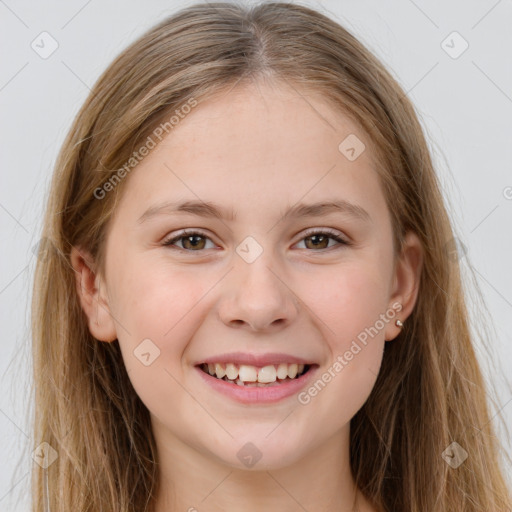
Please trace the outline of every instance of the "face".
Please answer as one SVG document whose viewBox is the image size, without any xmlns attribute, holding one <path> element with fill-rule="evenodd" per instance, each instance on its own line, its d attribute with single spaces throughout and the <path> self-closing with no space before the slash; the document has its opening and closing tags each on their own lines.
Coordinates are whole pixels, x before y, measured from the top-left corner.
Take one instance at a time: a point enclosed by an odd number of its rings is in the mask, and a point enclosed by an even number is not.
<svg viewBox="0 0 512 512">
<path fill-rule="evenodd" d="M 395 319 L 406 320 L 412 286 L 405 263 L 396 266 L 390 215 L 377 177 L 371 143 L 359 128 L 313 93 L 300 93 L 284 85 L 260 84 L 242 87 L 202 103 L 189 113 L 129 176 L 108 232 L 104 277 L 101 286 L 109 316 L 101 321 L 103 331 L 92 332 L 100 339 L 117 338 L 132 385 L 150 412 L 157 441 L 177 444 L 230 467 L 248 468 L 245 455 L 261 454 L 261 464 L 270 469 L 294 463 L 348 429 L 350 420 L 370 395 L 379 371 L 385 342 L 398 334 Z M 205 362 L 220 373 L 239 370 L 239 379 L 248 382 L 259 376 L 262 385 L 242 385 L 209 375 Z M 295 371 L 306 371 L 302 376 L 291 379 Z M 337 207 L 317 206 L 335 202 Z M 278 377 L 277 385 L 267 384 Z"/>
</svg>

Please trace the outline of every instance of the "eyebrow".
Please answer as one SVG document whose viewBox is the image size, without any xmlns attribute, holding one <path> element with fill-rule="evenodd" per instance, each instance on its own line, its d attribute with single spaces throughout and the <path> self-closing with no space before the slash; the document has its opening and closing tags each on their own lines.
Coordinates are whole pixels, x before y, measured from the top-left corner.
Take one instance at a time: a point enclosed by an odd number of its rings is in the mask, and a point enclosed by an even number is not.
<svg viewBox="0 0 512 512">
<path fill-rule="evenodd" d="M 232 209 L 228 210 L 211 202 L 191 200 L 190 201 L 176 202 L 167 201 L 153 206 L 147 209 L 139 218 L 137 222 L 142 223 L 153 217 L 163 214 L 171 214 L 188 213 L 207 218 L 210 217 L 232 221 L 236 220 L 236 215 Z M 282 216 L 282 220 L 292 217 L 318 217 L 334 213 L 344 213 L 363 221 L 370 221 L 371 217 L 365 209 L 358 205 L 342 199 L 337 199 L 330 201 L 324 201 L 310 204 L 300 203 L 289 208 Z"/>
</svg>

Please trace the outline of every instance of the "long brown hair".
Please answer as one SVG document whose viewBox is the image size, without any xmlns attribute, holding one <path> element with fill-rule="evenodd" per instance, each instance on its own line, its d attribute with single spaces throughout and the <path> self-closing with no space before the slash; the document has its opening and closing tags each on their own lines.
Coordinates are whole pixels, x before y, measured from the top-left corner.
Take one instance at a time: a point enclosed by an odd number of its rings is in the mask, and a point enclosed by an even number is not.
<svg viewBox="0 0 512 512">
<path fill-rule="evenodd" d="M 270 2 L 247 7 L 233 3 L 205 3 L 193 5 L 165 19 L 122 52 L 98 80 L 74 122 L 59 154 L 48 198 L 33 291 L 32 324 L 35 398 L 34 448 L 45 442 L 59 457 L 46 469 L 35 463 L 32 478 L 33 512 L 44 512 L 44 488 L 48 487 L 47 503 L 51 512 L 87 511 L 136 512 L 153 510 L 158 481 L 158 460 L 148 412 L 130 383 L 117 342 L 102 343 L 92 338 L 76 292 L 74 272 L 69 261 L 71 246 L 79 246 L 91 252 L 103 273 L 104 251 L 109 222 L 128 176 L 115 182 L 112 190 L 99 199 L 98 194 L 156 128 L 189 101 L 201 101 L 243 82 L 269 77 L 320 93 L 338 110 L 350 116 L 367 134 L 380 161 L 379 175 L 392 217 L 396 248 L 400 250 L 404 235 L 409 229 L 418 235 L 425 251 L 418 302 L 397 339 L 387 344 L 380 373 L 370 397 L 351 421 L 351 467 L 358 486 L 376 508 L 391 512 L 493 512 L 510 510 L 512 503 L 500 464 L 499 448 L 489 413 L 486 390 L 473 345 L 477 333 L 471 332 L 459 262 L 453 255 L 454 233 L 419 119 L 405 92 L 377 59 L 346 29 L 322 14 L 302 5 Z M 469 456 L 454 469 L 443 454 L 460 456 L 462 448 Z"/>
</svg>

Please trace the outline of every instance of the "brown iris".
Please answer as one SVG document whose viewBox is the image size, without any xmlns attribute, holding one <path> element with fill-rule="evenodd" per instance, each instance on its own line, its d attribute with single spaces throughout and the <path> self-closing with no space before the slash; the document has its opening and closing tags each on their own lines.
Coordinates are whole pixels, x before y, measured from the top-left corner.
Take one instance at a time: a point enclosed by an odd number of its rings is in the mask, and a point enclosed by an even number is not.
<svg viewBox="0 0 512 512">
<path fill-rule="evenodd" d="M 201 235 L 187 235 L 189 236 L 184 236 L 182 237 L 183 241 L 183 247 L 186 249 L 203 249 L 206 242 L 205 237 Z M 190 243 L 190 247 L 187 247 L 187 243 Z"/>
<path fill-rule="evenodd" d="M 313 240 L 313 239 L 317 240 L 321 239 L 320 243 L 313 242 L 313 248 L 319 249 L 327 248 L 329 240 L 331 237 L 324 235 L 314 235 L 304 238 L 306 247 L 310 248 L 308 246 L 307 240 Z M 320 245 L 324 242 L 328 242 L 327 243 L 324 247 Z"/>
</svg>

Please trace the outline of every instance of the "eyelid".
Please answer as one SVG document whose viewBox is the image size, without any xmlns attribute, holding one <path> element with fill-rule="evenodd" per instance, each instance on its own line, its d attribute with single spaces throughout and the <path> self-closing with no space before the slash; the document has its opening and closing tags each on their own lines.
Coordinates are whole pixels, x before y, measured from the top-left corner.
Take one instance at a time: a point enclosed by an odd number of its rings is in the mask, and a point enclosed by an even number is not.
<svg viewBox="0 0 512 512">
<path fill-rule="evenodd" d="M 313 235 L 328 235 L 326 236 L 337 243 L 326 248 L 316 250 L 300 249 L 309 253 L 322 255 L 323 254 L 327 254 L 334 250 L 344 248 L 353 245 L 352 241 L 345 235 L 341 232 L 337 230 L 330 228 L 310 228 L 301 233 L 301 238 L 297 241 L 295 245 L 302 242 L 307 238 Z"/>
<path fill-rule="evenodd" d="M 308 252 L 317 253 L 322 253 L 334 248 L 341 246 L 349 246 L 353 243 L 341 232 L 332 228 L 314 227 L 316 228 L 309 228 L 301 233 L 301 237 L 294 245 L 302 241 L 309 236 L 317 234 L 326 235 L 337 242 L 337 244 L 328 248 L 315 250 L 305 250 Z M 206 249 L 195 251 L 184 249 L 177 247 L 172 243 L 185 237 L 195 235 L 199 235 L 215 244 L 210 235 L 200 228 L 186 228 L 170 236 L 166 236 L 161 245 L 189 253 L 200 253 L 205 251 Z"/>
<path fill-rule="evenodd" d="M 211 236 L 200 228 L 186 228 L 179 231 L 171 235 L 173 236 L 166 235 L 162 241 L 162 245 L 167 246 L 174 247 L 174 245 L 170 242 L 176 241 L 184 237 L 195 235 L 199 235 L 210 240 L 214 243 Z M 176 247 L 178 249 L 189 252 L 202 252 L 200 251 L 188 251 L 185 249 L 181 249 L 180 247 Z"/>
<path fill-rule="evenodd" d="M 314 234 L 324 234 L 331 235 L 334 239 L 338 238 L 348 245 L 350 243 L 346 236 L 340 231 L 330 228 L 308 228 L 306 231 L 302 232 L 302 237 L 300 240 Z"/>
</svg>

